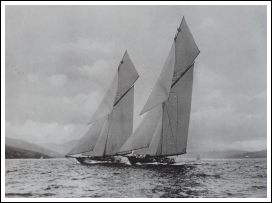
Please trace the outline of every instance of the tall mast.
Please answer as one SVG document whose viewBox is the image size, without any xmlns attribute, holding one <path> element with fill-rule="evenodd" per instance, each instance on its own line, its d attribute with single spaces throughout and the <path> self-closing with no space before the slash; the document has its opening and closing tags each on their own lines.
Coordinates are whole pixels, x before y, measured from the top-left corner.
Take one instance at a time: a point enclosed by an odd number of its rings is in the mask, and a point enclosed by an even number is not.
<svg viewBox="0 0 272 203">
<path fill-rule="evenodd" d="M 133 150 L 139 154 L 162 155 L 166 156 L 171 155 L 181 154 L 186 152 L 190 114 L 193 77 L 193 67 L 195 58 L 199 55 L 199 50 L 188 27 L 184 17 L 183 18 L 175 36 L 171 49 L 158 79 L 148 99 L 141 112 L 141 114 L 147 113 L 145 117 L 132 136 L 125 143 L 120 150 L 120 153 L 128 153 Z"/>
</svg>

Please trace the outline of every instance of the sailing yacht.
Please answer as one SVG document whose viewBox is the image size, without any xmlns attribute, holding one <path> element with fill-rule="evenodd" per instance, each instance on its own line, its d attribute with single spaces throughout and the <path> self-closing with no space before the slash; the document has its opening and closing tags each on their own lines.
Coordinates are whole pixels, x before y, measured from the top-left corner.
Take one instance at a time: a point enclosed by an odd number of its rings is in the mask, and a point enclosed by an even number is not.
<svg viewBox="0 0 272 203">
<path fill-rule="evenodd" d="M 171 164 L 175 163 L 175 156 L 186 153 L 191 104 L 194 65 L 194 61 L 200 52 L 189 29 L 184 17 L 183 18 L 175 36 L 168 56 L 152 91 L 140 114 L 146 114 L 142 121 L 135 131 L 132 136 L 129 137 L 120 149 L 118 153 L 128 158 L 131 164 L 142 163 L 151 163 L 156 162 L 164 164 Z"/>
<path fill-rule="evenodd" d="M 118 151 L 132 133 L 133 127 L 134 94 L 134 85 L 139 76 L 127 52 L 126 51 L 118 67 L 117 71 L 110 87 L 107 91 L 101 103 L 93 116 L 82 137 L 71 151 L 65 156 L 76 158 L 81 164 L 89 164 L 103 162 L 119 162 L 123 160 L 117 154 Z"/>
</svg>

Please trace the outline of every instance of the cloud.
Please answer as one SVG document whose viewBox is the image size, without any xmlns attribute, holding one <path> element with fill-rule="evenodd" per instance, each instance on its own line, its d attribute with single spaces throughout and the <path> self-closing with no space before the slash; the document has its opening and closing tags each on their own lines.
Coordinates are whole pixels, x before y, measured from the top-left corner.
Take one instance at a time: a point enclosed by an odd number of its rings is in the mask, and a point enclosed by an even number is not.
<svg viewBox="0 0 272 203">
<path fill-rule="evenodd" d="M 233 150 L 250 151 L 254 151 L 263 150 L 267 148 L 266 141 L 266 139 L 262 139 L 255 139 L 239 141 L 227 142 L 224 143 L 224 142 L 216 140 L 205 140 L 205 141 L 205 145 L 201 144 L 201 142 L 196 142 L 195 140 L 189 139 L 188 142 L 188 152 L 192 152 L 195 151 L 199 152 L 206 151 L 216 151 Z M 204 141 L 204 140 L 200 140 L 203 141 Z"/>
<path fill-rule="evenodd" d="M 32 83 L 35 83 L 39 81 L 39 77 L 38 74 L 36 74 L 30 73 L 32 74 L 28 74 L 27 77 L 28 81 Z"/>
<path fill-rule="evenodd" d="M 17 123 L 21 123 L 28 119 L 41 122 L 56 122 L 64 124 L 67 123 L 87 123 L 98 106 L 104 96 L 104 92 L 100 91 L 95 91 L 88 94 L 81 93 L 73 96 L 61 96 L 53 95 L 55 96 L 39 95 L 27 95 L 23 94 L 17 96 L 17 99 L 10 99 L 8 105 L 14 107 L 6 109 L 6 120 L 12 122 Z M 18 116 L 18 112 L 20 112 L 20 116 Z"/>
<path fill-rule="evenodd" d="M 91 39 L 85 38 L 79 38 L 75 41 L 58 44 L 56 44 L 52 47 L 57 51 L 75 51 L 94 52 L 100 52 L 106 54 L 112 53 L 110 52 L 113 51 L 115 47 L 116 46 L 114 42 L 110 42 L 94 41 L 89 40 Z"/>
<path fill-rule="evenodd" d="M 216 28 L 216 25 L 215 20 L 210 17 L 207 17 L 201 20 L 203 21 L 201 22 L 199 27 L 197 28 L 200 29 L 212 29 L 212 30 Z"/>
<path fill-rule="evenodd" d="M 140 76 L 135 87 L 135 127 L 141 119 L 138 114 L 148 97 L 170 48 L 176 28 L 184 14 L 201 52 L 195 62 L 191 122 L 189 140 L 191 149 L 210 147 L 216 146 L 229 148 L 234 146 L 251 144 L 255 142 L 259 147 L 258 140 L 265 142 L 266 130 L 266 45 L 266 10 L 264 6 L 146 6 L 137 7 L 133 6 L 111 6 L 45 7 L 14 6 L 6 8 L 6 121 L 15 127 L 24 124 L 35 129 L 35 125 L 25 124 L 27 120 L 37 123 L 47 123 L 48 127 L 56 130 L 61 129 L 51 124 L 57 122 L 57 126 L 74 125 L 83 125 L 92 115 L 108 88 L 124 52 L 126 48 Z M 37 124 L 42 131 L 42 124 Z"/>
<path fill-rule="evenodd" d="M 37 85 L 43 85 L 49 87 L 53 86 L 54 87 L 58 87 L 66 84 L 68 80 L 68 77 L 64 74 L 56 74 L 48 76 L 42 74 L 34 73 L 28 73 L 30 74 L 22 75 L 21 74 L 21 79 L 22 79 L 26 78 L 25 82 L 27 83 L 27 82 L 31 84 L 29 85 L 33 85 L 34 82 Z"/>
<path fill-rule="evenodd" d="M 65 84 L 67 81 L 67 76 L 63 74 L 59 74 L 57 75 L 53 75 L 49 77 L 49 80 L 52 86 L 55 87 L 61 86 Z"/>
<path fill-rule="evenodd" d="M 21 139 L 34 143 L 38 144 L 41 143 L 48 143 L 53 142 L 57 144 L 61 144 L 67 140 L 76 139 L 77 139 L 81 136 L 80 132 L 86 127 L 85 125 L 77 124 L 60 124 L 56 122 L 41 122 L 30 120 L 26 120 L 24 123 L 20 124 L 15 124 L 8 122 L 6 122 L 6 136 L 14 138 Z"/>
<path fill-rule="evenodd" d="M 118 62 L 114 62 L 102 60 L 97 60 L 91 65 L 84 65 L 79 67 L 78 70 L 82 77 L 86 77 L 90 80 L 91 80 L 101 86 L 104 90 L 108 88 L 117 70 L 118 65 Z"/>
<path fill-rule="evenodd" d="M 203 106 L 196 111 L 191 114 L 190 132 L 189 134 L 190 150 L 201 150 L 209 148 L 211 149 L 216 148 L 217 151 L 220 147 L 221 150 L 238 148 L 247 150 L 249 147 L 247 143 L 250 142 L 251 150 L 258 150 L 260 145 L 253 146 L 254 140 L 259 140 L 259 142 L 264 142 L 266 139 L 266 114 L 259 111 L 261 110 L 257 110 L 257 112 L 250 110 L 251 100 L 244 101 L 238 105 L 246 106 L 243 110 L 236 111 L 237 108 L 239 108 L 230 102 L 222 102 L 221 106 L 217 104 L 213 105 L 214 102 L 206 103 L 206 106 Z M 240 145 L 236 144 L 234 146 L 234 142 L 240 143 Z M 261 146 L 265 146 L 264 144 Z"/>
<path fill-rule="evenodd" d="M 108 77 L 113 73 L 113 71 L 117 69 L 117 67 L 114 67 L 112 62 L 99 59 L 98 59 L 91 65 L 84 65 L 80 67 L 79 68 L 79 72 L 82 76 L 86 76 L 90 78 L 97 78 L 101 80 L 105 80 Z"/>
<path fill-rule="evenodd" d="M 236 141 L 231 144 L 231 148 L 234 149 L 238 149 L 250 151 L 256 150 L 256 151 L 265 149 L 267 148 L 266 139 L 250 139 L 252 140 Z"/>
<path fill-rule="evenodd" d="M 87 123 L 91 117 L 93 112 L 96 110 L 106 91 L 109 88 L 118 65 L 113 66 L 111 62 L 105 60 L 99 59 L 91 65 L 87 65 L 76 67 L 73 71 L 73 77 L 69 77 L 65 74 L 59 74 L 47 75 L 37 72 L 35 73 L 23 74 L 14 81 L 8 81 L 6 100 L 7 105 L 6 112 L 6 120 L 12 122 L 21 123 L 28 119 L 41 122 L 75 123 Z M 19 111 L 20 116 L 17 115 Z"/>
</svg>

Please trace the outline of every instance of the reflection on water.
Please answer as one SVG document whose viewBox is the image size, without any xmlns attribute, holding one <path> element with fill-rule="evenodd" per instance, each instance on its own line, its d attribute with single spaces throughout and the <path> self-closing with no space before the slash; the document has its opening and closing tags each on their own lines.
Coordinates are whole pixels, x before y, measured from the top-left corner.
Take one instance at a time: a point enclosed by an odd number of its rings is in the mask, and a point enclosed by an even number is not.
<svg viewBox="0 0 272 203">
<path fill-rule="evenodd" d="M 266 159 L 244 160 L 218 160 L 184 161 L 181 165 L 169 166 L 148 165 L 144 166 L 110 165 L 109 164 L 88 166 L 80 165 L 69 159 L 44 159 L 42 160 L 6 160 L 6 197 L 266 197 Z"/>
</svg>

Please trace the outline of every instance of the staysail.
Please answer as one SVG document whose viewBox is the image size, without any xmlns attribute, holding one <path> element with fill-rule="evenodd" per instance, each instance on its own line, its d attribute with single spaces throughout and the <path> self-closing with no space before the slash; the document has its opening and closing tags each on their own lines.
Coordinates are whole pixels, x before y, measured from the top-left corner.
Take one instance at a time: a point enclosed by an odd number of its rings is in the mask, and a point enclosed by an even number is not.
<svg viewBox="0 0 272 203">
<path fill-rule="evenodd" d="M 164 156 L 182 154 L 186 152 L 188 132 L 190 116 L 192 91 L 194 61 L 200 52 L 187 25 L 184 16 L 183 18 L 170 51 L 169 55 L 166 61 L 159 77 L 148 99 L 141 112 L 141 114 L 146 113 L 145 117 L 138 127 L 133 135 L 128 138 L 124 145 L 119 149 L 119 154 L 132 152 L 138 154 L 147 154 L 155 156 Z"/>
<path fill-rule="evenodd" d="M 167 100 L 170 90 L 172 82 L 173 74 L 174 74 L 175 62 L 175 44 L 173 43 L 172 47 L 171 47 L 169 55 L 166 61 L 158 79 L 145 105 L 140 114 L 140 115 L 150 110 L 157 105 L 160 104 L 166 100 Z"/>
<path fill-rule="evenodd" d="M 83 137 L 69 154 L 70 155 L 81 154 L 85 156 L 108 156 L 115 155 L 120 148 L 132 133 L 133 125 L 134 90 L 134 84 L 139 76 L 127 52 L 126 51 L 119 65 L 116 75 L 113 80 L 112 85 L 107 92 L 98 109 L 94 114 L 88 127 Z"/>
</svg>

